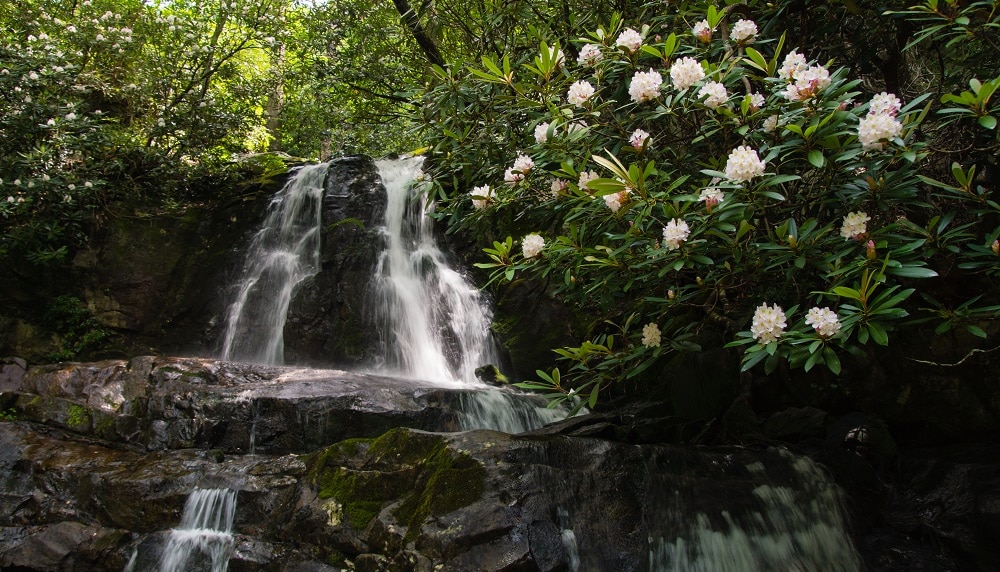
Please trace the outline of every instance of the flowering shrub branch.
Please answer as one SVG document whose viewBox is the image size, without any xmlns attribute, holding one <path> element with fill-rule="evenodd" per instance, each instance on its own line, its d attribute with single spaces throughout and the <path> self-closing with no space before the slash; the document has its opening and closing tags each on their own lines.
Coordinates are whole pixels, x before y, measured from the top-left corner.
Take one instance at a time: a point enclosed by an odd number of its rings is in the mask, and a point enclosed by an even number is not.
<svg viewBox="0 0 1000 572">
<path fill-rule="evenodd" d="M 596 317 L 589 338 L 579 346 L 554 349 L 569 370 L 544 373 L 524 387 L 548 390 L 557 399 L 593 404 L 609 385 L 638 376 L 667 354 L 697 350 L 707 330 L 721 327 L 743 351 L 743 370 L 759 365 L 770 373 L 782 363 L 807 371 L 820 364 L 839 375 L 842 355 L 870 356 L 871 346 L 886 346 L 892 333 L 932 318 L 965 325 L 973 335 L 986 332 L 972 321 L 996 319 L 996 295 L 939 302 L 929 313 L 913 300 L 935 300 L 935 280 L 964 278 L 992 283 L 1000 274 L 998 211 L 988 189 L 975 186 L 973 173 L 955 165 L 956 186 L 921 172 L 934 158 L 920 134 L 935 104 L 929 93 L 903 101 L 896 93 L 869 93 L 845 69 L 815 61 L 760 32 L 769 28 L 706 5 L 702 20 L 686 29 L 671 15 L 655 16 L 640 25 L 628 26 L 617 17 L 574 42 L 580 57 L 565 56 L 559 43 L 540 41 L 538 54 L 505 54 L 501 67 L 484 57 L 484 69 L 438 70 L 439 82 L 423 94 L 438 175 L 455 183 L 450 194 L 438 183 L 453 228 L 497 236 L 487 252 L 493 287 L 525 276 L 548 279 L 552 293 Z M 962 317 L 945 312 L 962 307 Z"/>
</svg>

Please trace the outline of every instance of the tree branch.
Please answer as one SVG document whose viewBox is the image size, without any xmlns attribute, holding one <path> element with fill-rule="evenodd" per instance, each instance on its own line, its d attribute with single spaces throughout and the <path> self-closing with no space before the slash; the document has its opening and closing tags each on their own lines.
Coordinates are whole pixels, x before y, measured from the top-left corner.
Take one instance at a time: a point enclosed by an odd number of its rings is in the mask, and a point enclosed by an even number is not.
<svg viewBox="0 0 1000 572">
<path fill-rule="evenodd" d="M 407 0 L 393 0 L 395 7 L 401 16 L 404 23 L 426 56 L 430 63 L 438 65 L 442 67 L 446 65 L 445 61 L 439 50 L 433 40 L 429 37 L 421 24 L 417 15 L 410 7 Z"/>
</svg>

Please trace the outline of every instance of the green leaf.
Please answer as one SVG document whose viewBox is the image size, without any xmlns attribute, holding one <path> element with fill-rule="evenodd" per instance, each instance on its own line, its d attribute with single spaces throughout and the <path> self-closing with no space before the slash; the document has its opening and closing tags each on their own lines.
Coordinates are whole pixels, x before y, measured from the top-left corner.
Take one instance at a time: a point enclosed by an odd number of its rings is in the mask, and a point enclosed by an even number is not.
<svg viewBox="0 0 1000 572">
<path fill-rule="evenodd" d="M 987 129 L 992 130 L 996 128 L 997 124 L 997 119 L 990 115 L 985 115 L 980 117 L 978 121 L 981 126 Z"/>
<path fill-rule="evenodd" d="M 938 276 L 937 272 L 929 268 L 916 266 L 902 266 L 898 267 L 890 267 L 885 270 L 886 274 L 911 278 L 929 278 Z"/>
<path fill-rule="evenodd" d="M 872 338 L 875 343 L 882 346 L 888 346 L 888 335 L 885 329 L 877 323 L 872 322 L 867 325 Z"/>
<path fill-rule="evenodd" d="M 838 376 L 841 372 L 841 363 L 835 351 L 830 347 L 826 347 L 823 351 L 825 363 L 832 373 Z"/>
<path fill-rule="evenodd" d="M 966 328 L 967 331 L 976 336 L 984 339 L 988 337 L 985 331 L 978 327 L 973 325 L 967 325 Z"/>
<path fill-rule="evenodd" d="M 821 151 L 817 149 L 809 151 L 808 158 L 810 164 L 817 168 L 822 168 L 825 163 L 825 159 Z"/>
</svg>

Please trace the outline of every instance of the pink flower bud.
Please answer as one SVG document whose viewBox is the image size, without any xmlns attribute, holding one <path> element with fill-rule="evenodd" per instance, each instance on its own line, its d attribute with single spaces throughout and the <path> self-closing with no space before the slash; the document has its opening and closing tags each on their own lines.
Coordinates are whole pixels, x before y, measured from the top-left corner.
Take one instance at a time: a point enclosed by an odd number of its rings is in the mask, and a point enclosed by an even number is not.
<svg viewBox="0 0 1000 572">
<path fill-rule="evenodd" d="M 874 260 L 876 256 L 875 245 L 874 240 L 868 240 L 866 244 L 866 258 L 869 260 Z"/>
<path fill-rule="evenodd" d="M 994 254 L 1000 256 L 1000 240 L 994 240 L 991 247 Z"/>
<path fill-rule="evenodd" d="M 669 289 L 667 293 L 667 298 L 670 300 L 674 300 L 675 298 L 675 294 L 674 290 L 670 289 Z"/>
</svg>

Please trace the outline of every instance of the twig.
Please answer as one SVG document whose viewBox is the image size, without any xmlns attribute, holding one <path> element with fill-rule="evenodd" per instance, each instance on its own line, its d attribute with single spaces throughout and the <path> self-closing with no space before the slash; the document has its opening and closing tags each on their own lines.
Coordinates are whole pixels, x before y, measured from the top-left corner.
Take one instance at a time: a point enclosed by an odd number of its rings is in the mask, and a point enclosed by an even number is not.
<svg viewBox="0 0 1000 572">
<path fill-rule="evenodd" d="M 922 360 L 910 357 L 906 357 L 911 361 L 923 364 L 941 367 L 955 367 L 962 364 L 975 354 L 980 353 L 987 353 L 1000 350 L 1000 345 L 991 349 L 986 350 L 977 348 L 973 349 L 960 360 L 958 362 L 950 364 L 944 364 L 932 361 Z"/>
</svg>

